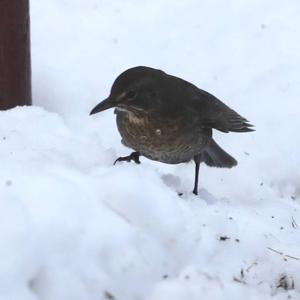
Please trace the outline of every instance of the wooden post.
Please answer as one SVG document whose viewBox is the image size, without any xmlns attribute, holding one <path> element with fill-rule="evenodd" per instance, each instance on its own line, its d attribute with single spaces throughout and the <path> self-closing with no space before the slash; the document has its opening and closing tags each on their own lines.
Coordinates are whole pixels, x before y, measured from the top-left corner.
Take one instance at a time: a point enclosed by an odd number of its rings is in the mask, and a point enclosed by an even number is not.
<svg viewBox="0 0 300 300">
<path fill-rule="evenodd" d="M 19 105 L 31 105 L 32 101 L 31 82 L 31 71 L 30 48 L 30 30 L 29 7 L 29 0 L 0 0 L 0 109 L 2 110 L 12 108 Z"/>
</svg>

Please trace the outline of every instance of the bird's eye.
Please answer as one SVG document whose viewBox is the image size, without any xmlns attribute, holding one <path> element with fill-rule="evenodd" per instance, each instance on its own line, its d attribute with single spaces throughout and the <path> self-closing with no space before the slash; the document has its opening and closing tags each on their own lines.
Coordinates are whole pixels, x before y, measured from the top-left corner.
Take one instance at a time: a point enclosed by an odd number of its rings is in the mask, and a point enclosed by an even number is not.
<svg viewBox="0 0 300 300">
<path fill-rule="evenodd" d="M 135 98 L 136 94 L 136 92 L 132 90 L 128 90 L 130 91 L 126 92 L 126 98 L 131 100 L 131 99 Z"/>
</svg>

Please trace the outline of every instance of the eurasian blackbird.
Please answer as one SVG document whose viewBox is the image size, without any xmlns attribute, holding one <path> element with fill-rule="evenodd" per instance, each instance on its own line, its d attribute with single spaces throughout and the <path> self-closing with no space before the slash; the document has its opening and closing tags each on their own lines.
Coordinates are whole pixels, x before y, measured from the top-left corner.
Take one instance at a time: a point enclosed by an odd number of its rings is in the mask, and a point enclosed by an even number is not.
<svg viewBox="0 0 300 300">
<path fill-rule="evenodd" d="M 198 191 L 198 184 L 199 168 L 201 161 L 210 167 L 230 168 L 237 165 L 237 161 L 220 147 L 212 138 L 212 130 L 216 129 L 224 133 L 233 132 L 248 132 L 253 131 L 252 125 L 244 118 L 211 94 L 180 78 L 168 74 L 160 70 L 143 66 L 138 66 L 127 70 L 120 74 L 112 85 L 110 96 L 94 107 L 90 114 L 94 114 L 113 107 L 115 111 L 118 129 L 122 137 L 122 143 L 135 151 L 128 156 L 120 157 L 114 162 L 124 161 L 140 163 L 139 156 L 144 156 L 152 160 L 170 164 L 178 164 L 195 160 L 195 179 L 193 193 L 197 195 Z"/>
</svg>

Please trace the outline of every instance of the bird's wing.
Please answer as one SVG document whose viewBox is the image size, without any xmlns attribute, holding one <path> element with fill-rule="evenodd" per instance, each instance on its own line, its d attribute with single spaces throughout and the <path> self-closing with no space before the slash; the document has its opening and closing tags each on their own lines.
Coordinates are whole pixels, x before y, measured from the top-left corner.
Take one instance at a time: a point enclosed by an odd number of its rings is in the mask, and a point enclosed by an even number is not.
<svg viewBox="0 0 300 300">
<path fill-rule="evenodd" d="M 254 131 L 253 127 L 248 120 L 244 118 L 236 112 L 212 95 L 202 90 L 197 88 L 197 92 L 193 91 L 193 96 L 190 98 L 192 102 L 192 106 L 197 112 L 202 124 L 205 126 L 213 128 L 223 132 L 247 132 Z"/>
</svg>

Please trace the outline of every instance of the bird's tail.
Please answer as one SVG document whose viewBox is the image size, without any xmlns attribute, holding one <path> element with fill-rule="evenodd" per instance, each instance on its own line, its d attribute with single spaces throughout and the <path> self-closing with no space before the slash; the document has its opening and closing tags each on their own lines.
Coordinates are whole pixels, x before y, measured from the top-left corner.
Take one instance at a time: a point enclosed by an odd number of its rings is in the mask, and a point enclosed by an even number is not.
<svg viewBox="0 0 300 300">
<path fill-rule="evenodd" d="M 237 161 L 220 147 L 212 138 L 210 142 L 208 145 L 205 149 L 201 154 L 201 160 L 207 164 L 207 165 L 212 167 L 227 168 L 231 168 L 237 165 Z"/>
</svg>

